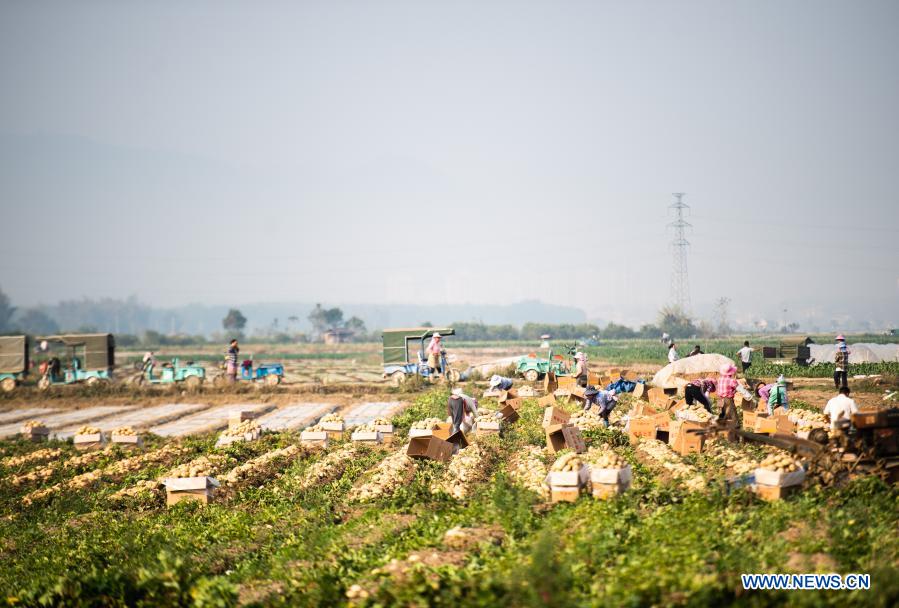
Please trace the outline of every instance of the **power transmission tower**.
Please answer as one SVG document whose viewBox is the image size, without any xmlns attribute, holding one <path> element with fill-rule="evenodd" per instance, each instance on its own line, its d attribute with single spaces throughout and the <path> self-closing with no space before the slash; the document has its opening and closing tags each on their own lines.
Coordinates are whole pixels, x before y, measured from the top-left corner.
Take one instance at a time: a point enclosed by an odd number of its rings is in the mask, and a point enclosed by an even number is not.
<svg viewBox="0 0 899 608">
<path fill-rule="evenodd" d="M 720 297 L 716 303 L 716 311 L 717 331 L 722 334 L 726 335 L 730 332 L 729 319 L 729 306 L 732 300 L 728 297 Z"/>
<path fill-rule="evenodd" d="M 685 193 L 672 193 L 677 200 L 668 208 L 674 210 L 675 220 L 667 225 L 674 229 L 674 238 L 671 243 L 673 265 L 671 279 L 671 296 L 673 303 L 685 313 L 689 312 L 690 306 L 690 294 L 687 264 L 687 252 L 690 244 L 686 239 L 686 229 L 692 227 L 684 218 L 685 210 L 689 210 L 689 206 L 681 201 Z"/>
</svg>

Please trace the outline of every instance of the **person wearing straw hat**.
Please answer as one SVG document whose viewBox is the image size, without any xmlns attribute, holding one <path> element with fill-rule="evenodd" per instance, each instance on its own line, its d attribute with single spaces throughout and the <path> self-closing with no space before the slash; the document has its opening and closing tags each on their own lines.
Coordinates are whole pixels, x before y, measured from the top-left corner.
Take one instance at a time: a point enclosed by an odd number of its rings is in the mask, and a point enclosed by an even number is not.
<svg viewBox="0 0 899 608">
<path fill-rule="evenodd" d="M 513 384 L 513 380 L 508 378 L 503 377 L 498 375 L 493 375 L 490 379 L 489 385 L 489 389 L 494 390 L 507 391 L 512 388 Z"/>
<path fill-rule="evenodd" d="M 835 388 L 848 387 L 848 380 L 849 358 L 850 352 L 845 341 L 845 337 L 841 334 L 836 337 L 836 345 L 837 349 L 834 358 L 835 367 L 834 378 Z"/>
<path fill-rule="evenodd" d="M 775 384 L 769 391 L 767 402 L 768 415 L 773 415 L 774 411 L 777 407 L 782 407 L 784 411 L 788 411 L 787 382 L 784 376 L 780 375 Z"/>
<path fill-rule="evenodd" d="M 602 418 L 604 426 L 608 429 L 609 423 L 609 417 L 611 412 L 617 404 L 619 398 L 616 389 L 605 390 L 597 389 L 591 385 L 587 385 L 585 392 L 585 401 L 584 410 L 589 411 L 591 407 L 595 404 L 599 409 L 598 415 Z"/>
<path fill-rule="evenodd" d="M 735 424 L 738 421 L 734 398 L 737 391 L 738 383 L 735 377 L 737 370 L 733 364 L 727 363 L 722 365 L 719 371 L 719 377 L 716 383 L 716 392 L 721 401 L 718 421 L 732 420 Z"/>
<path fill-rule="evenodd" d="M 441 334 L 435 331 L 426 349 L 427 360 L 427 364 L 429 368 L 429 372 L 433 374 L 437 371 L 443 372 L 440 369 L 440 357 L 442 349 Z"/>
</svg>

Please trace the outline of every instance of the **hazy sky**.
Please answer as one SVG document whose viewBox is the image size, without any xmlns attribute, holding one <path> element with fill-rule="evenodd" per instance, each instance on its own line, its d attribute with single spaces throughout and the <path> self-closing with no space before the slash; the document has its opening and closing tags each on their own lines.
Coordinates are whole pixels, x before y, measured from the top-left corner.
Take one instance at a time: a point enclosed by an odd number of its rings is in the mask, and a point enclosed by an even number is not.
<svg viewBox="0 0 899 608">
<path fill-rule="evenodd" d="M 678 190 L 692 207 L 689 264 L 694 312 L 707 315 L 718 296 L 731 296 L 733 316 L 807 314 L 899 320 L 899 1 L 605 2 L 37 2 L 0 3 L 0 285 L 18 305 L 48 303 L 63 298 L 135 295 L 153 305 L 271 301 L 508 303 L 528 298 L 580 306 L 592 317 L 629 321 L 649 319 L 668 298 L 670 263 L 667 205 Z"/>
</svg>

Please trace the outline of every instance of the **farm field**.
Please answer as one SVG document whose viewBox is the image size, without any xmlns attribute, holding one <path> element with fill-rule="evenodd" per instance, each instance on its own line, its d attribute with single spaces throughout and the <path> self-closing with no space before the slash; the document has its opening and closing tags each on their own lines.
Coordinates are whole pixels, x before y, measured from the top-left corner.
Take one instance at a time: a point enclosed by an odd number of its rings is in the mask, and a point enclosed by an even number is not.
<svg viewBox="0 0 899 608">
<path fill-rule="evenodd" d="M 605 502 L 584 495 L 576 503 L 548 505 L 540 483 L 555 458 L 545 452 L 541 408 L 534 399 L 525 399 L 519 420 L 501 437 L 479 437 L 448 464 L 408 459 L 404 440 L 387 447 L 364 447 L 341 441 L 317 451 L 300 444 L 297 428 L 265 433 L 258 440 L 215 448 L 215 431 L 167 438 L 149 435 L 143 452 L 131 454 L 114 447 L 81 454 L 65 441 L 39 445 L 17 440 L 0 442 L 0 534 L 4 567 L 0 571 L 0 596 L 11 605 L 445 605 L 711 605 L 716 603 L 894 606 L 899 594 L 895 572 L 899 557 L 899 491 L 876 479 L 858 479 L 839 489 L 808 488 L 786 501 L 764 502 L 746 489 L 726 489 L 725 476 L 741 463 L 757 463 L 775 449 L 720 441 L 703 454 L 680 457 L 659 441 L 645 441 L 633 447 L 620 429 L 584 431 L 589 447 L 612 450 L 632 465 L 635 479 L 630 492 Z M 831 592 L 746 592 L 740 585 L 740 572 L 830 572 L 871 574 L 871 590 Z M 222 483 L 212 504 L 167 506 L 157 480 L 184 464 L 203 469 Z M 416 420 L 444 416 L 447 392 L 438 386 L 416 396 L 392 417 L 401 437 Z M 337 408 L 349 417 L 354 405 Z"/>
</svg>

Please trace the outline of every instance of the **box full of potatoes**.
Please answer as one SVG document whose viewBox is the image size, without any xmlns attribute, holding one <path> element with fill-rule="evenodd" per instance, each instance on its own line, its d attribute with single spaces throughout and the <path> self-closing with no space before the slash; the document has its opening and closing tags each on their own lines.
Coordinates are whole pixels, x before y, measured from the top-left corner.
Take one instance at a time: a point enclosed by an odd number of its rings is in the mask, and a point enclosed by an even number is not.
<svg viewBox="0 0 899 608">
<path fill-rule="evenodd" d="M 754 489 L 759 496 L 766 500 L 775 500 L 784 498 L 799 489 L 806 477 L 805 471 L 799 462 L 787 453 L 778 453 L 767 456 L 761 463 L 754 473 L 755 483 Z"/>
<path fill-rule="evenodd" d="M 215 479 L 208 476 L 199 476 L 197 477 L 186 477 L 166 478 L 164 481 L 167 496 L 166 505 L 170 506 L 186 500 L 195 501 L 206 504 L 212 501 L 216 489 L 221 484 Z"/>
<path fill-rule="evenodd" d="M 300 437 L 302 444 L 317 447 L 327 448 L 330 441 L 330 438 L 327 431 L 326 431 L 318 424 L 307 427 L 303 430 Z"/>
<path fill-rule="evenodd" d="M 219 447 L 242 441 L 253 441 L 259 438 L 261 434 L 261 430 L 257 422 L 251 419 L 242 422 L 237 425 L 228 428 L 221 433 L 215 445 Z"/>
<path fill-rule="evenodd" d="M 586 487 L 589 480 L 590 470 L 578 454 L 574 453 L 566 453 L 558 458 L 553 464 L 543 483 L 549 486 L 551 502 L 575 502 L 579 497 L 582 489 Z"/>
<path fill-rule="evenodd" d="M 339 440 L 343 439 L 343 434 L 346 429 L 344 419 L 340 414 L 334 413 L 330 413 L 321 418 L 318 423 L 324 431 L 328 433 L 329 437 L 334 440 Z"/>
<path fill-rule="evenodd" d="M 46 424 L 41 421 L 35 420 L 28 420 L 22 424 L 20 432 L 27 439 L 34 442 L 38 442 L 47 441 L 49 437 L 50 431 Z"/>
<path fill-rule="evenodd" d="M 632 470 L 630 464 L 621 456 L 610 450 L 606 450 L 596 455 L 589 453 L 587 457 L 590 458 L 590 492 L 594 498 L 607 499 L 621 494 L 630 488 L 632 480 Z"/>
<path fill-rule="evenodd" d="M 113 430 L 110 435 L 110 439 L 113 444 L 120 445 L 123 447 L 133 447 L 138 448 L 143 446 L 143 438 L 130 427 L 120 427 Z"/>
<path fill-rule="evenodd" d="M 351 435 L 351 442 L 369 444 L 377 445 L 382 443 L 383 439 L 381 434 L 372 423 L 356 426 Z"/>
<path fill-rule="evenodd" d="M 106 445 L 106 435 L 99 428 L 87 425 L 78 429 L 74 435 L 73 442 L 76 448 L 83 450 L 99 449 Z"/>
</svg>

